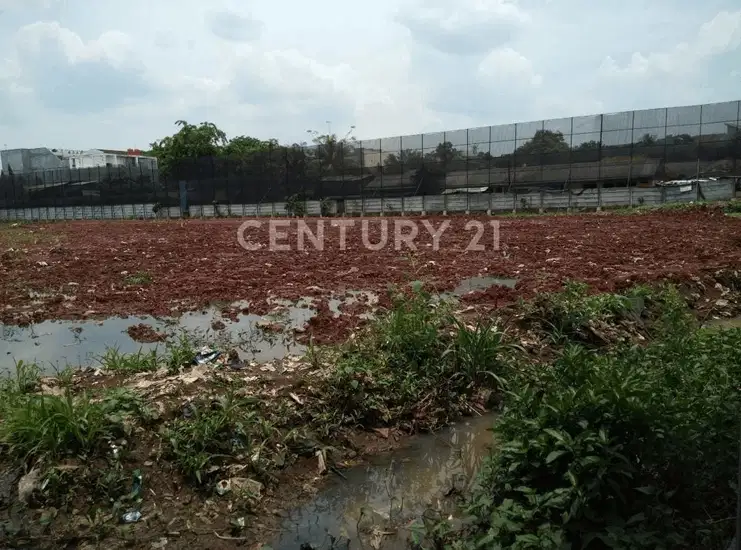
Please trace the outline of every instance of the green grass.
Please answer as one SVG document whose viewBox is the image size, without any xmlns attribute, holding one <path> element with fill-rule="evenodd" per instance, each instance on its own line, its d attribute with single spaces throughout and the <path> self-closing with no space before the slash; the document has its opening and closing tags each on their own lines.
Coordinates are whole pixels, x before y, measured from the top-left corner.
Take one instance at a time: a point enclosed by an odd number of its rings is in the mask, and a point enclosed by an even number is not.
<svg viewBox="0 0 741 550">
<path fill-rule="evenodd" d="M 101 399 L 94 399 L 86 392 L 74 396 L 68 389 L 62 396 L 33 394 L 15 395 L 10 404 L 5 406 L 3 420 L 0 424 L 0 446 L 6 447 L 10 455 L 28 460 L 44 457 L 55 458 L 66 456 L 86 456 L 104 450 L 107 442 L 127 434 L 130 428 L 128 419 L 150 420 L 155 415 L 138 394 L 124 389 L 109 390 Z"/>
<path fill-rule="evenodd" d="M 156 348 L 145 352 L 141 349 L 132 353 L 121 353 L 118 348 L 108 348 L 104 354 L 98 359 L 103 369 L 112 373 L 131 374 L 156 371 L 159 367 L 166 367 L 171 374 L 177 373 L 180 368 L 191 365 L 197 351 L 188 335 L 182 332 L 176 339 L 165 342 L 165 353 L 160 353 Z"/>
<path fill-rule="evenodd" d="M 138 286 L 143 286 L 151 284 L 153 280 L 152 276 L 148 272 L 140 271 L 135 273 L 131 274 L 125 276 L 124 281 L 125 285 Z"/>
<path fill-rule="evenodd" d="M 257 451 L 257 459 L 249 460 L 252 472 L 262 473 L 268 458 L 260 455 L 259 451 L 276 432 L 260 413 L 254 401 L 228 393 L 214 401 L 198 400 L 186 405 L 190 417 L 176 419 L 168 426 L 164 435 L 166 442 L 166 455 L 173 461 L 184 476 L 200 485 L 213 477 L 208 475 L 210 469 L 233 461 L 238 457 L 254 457 Z"/>
<path fill-rule="evenodd" d="M 192 364 L 197 351 L 191 340 L 185 333 L 181 333 L 175 341 L 169 341 L 165 343 L 166 352 L 165 359 L 165 363 L 170 373 L 175 373 L 182 367 Z"/>
<path fill-rule="evenodd" d="M 147 352 L 140 350 L 133 353 L 121 353 L 118 347 L 114 348 L 108 348 L 104 354 L 99 359 L 102 368 L 107 371 L 114 373 L 131 374 L 142 372 L 156 371 L 158 367 L 159 358 L 156 350 L 151 350 Z"/>
<path fill-rule="evenodd" d="M 345 425 L 371 427 L 399 425 L 412 429 L 432 429 L 455 419 L 467 406 L 468 400 L 478 389 L 498 387 L 497 378 L 506 356 L 514 349 L 500 329 L 488 321 L 480 321 L 471 328 L 456 320 L 447 305 L 434 302 L 429 294 L 417 289 L 409 295 L 399 294 L 394 296 L 390 309 L 372 322 L 364 332 L 337 352 L 336 368 L 331 371 L 321 390 L 321 410 L 317 412 L 316 424 L 328 435 L 335 427 Z"/>
</svg>

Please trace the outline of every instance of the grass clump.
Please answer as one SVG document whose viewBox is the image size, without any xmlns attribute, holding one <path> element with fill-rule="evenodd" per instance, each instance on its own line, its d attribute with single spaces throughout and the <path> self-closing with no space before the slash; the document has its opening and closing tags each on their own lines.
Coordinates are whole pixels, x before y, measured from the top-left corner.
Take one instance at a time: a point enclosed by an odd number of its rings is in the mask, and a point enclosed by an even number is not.
<svg viewBox="0 0 741 550">
<path fill-rule="evenodd" d="M 103 450 L 108 442 L 131 432 L 131 418 L 142 419 L 152 418 L 153 414 L 141 397 L 131 391 L 118 389 L 110 391 L 100 399 L 94 399 L 87 393 L 73 395 L 68 389 L 62 396 L 33 394 L 20 397 L 4 410 L 4 419 L 0 424 L 0 445 L 6 447 L 10 455 L 27 460 L 43 457 L 58 458 L 65 456 L 89 456 Z"/>
<path fill-rule="evenodd" d="M 590 345 L 615 344 L 625 340 L 629 334 L 642 333 L 648 336 L 657 336 L 669 330 L 675 330 L 679 324 L 687 329 L 694 324 L 687 310 L 686 303 L 676 288 L 666 285 L 657 287 L 635 286 L 622 293 L 591 293 L 587 284 L 570 281 L 565 284 L 563 291 L 543 294 L 531 302 L 521 304 L 526 323 L 537 328 L 549 337 L 553 343 L 562 345 L 573 342 Z"/>
<path fill-rule="evenodd" d="M 201 400 L 188 403 L 184 411 L 184 416 L 173 421 L 166 429 L 165 438 L 167 445 L 166 456 L 173 460 L 183 475 L 198 484 L 204 483 L 211 473 L 233 460 L 249 462 L 253 471 L 261 475 L 266 468 L 267 454 L 261 452 L 275 432 L 274 428 L 261 416 L 256 402 L 228 393 L 213 401 Z"/>
<path fill-rule="evenodd" d="M 455 532 L 444 521 L 428 531 L 428 544 L 436 548 L 590 549 L 615 548 L 724 548 L 732 536 L 735 496 L 733 485 L 737 470 L 741 372 L 741 330 L 722 331 L 688 328 L 680 311 L 667 308 L 662 335 L 645 347 L 623 347 L 601 354 L 577 344 L 568 344 L 550 367 L 508 373 L 508 389 L 504 412 L 495 426 L 496 452 L 487 459 L 478 485 L 465 508 L 471 520 L 466 528 Z"/>
<path fill-rule="evenodd" d="M 470 397 L 483 386 L 496 387 L 496 379 L 510 347 L 501 331 L 491 322 L 480 322 L 471 327 L 455 319 L 446 305 L 434 302 L 429 294 L 417 289 L 409 295 L 396 294 L 388 311 L 371 323 L 369 327 L 343 349 L 336 361 L 336 367 L 329 375 L 324 392 L 320 424 L 326 431 L 337 425 L 358 425 L 368 427 L 380 425 L 403 425 L 411 429 L 432 428 L 453 418 L 466 406 Z"/>
<path fill-rule="evenodd" d="M 153 279 L 151 275 L 147 272 L 143 271 L 139 271 L 132 274 L 126 275 L 124 279 L 124 284 L 132 286 L 144 286 L 152 283 Z"/>
<path fill-rule="evenodd" d="M 130 374 L 153 371 L 157 370 L 159 359 L 156 349 L 145 352 L 141 349 L 134 353 L 121 353 L 117 347 L 115 348 L 108 348 L 103 356 L 99 360 L 103 369 L 112 372 L 126 374 Z"/>
<path fill-rule="evenodd" d="M 163 365 L 171 375 L 177 373 L 181 367 L 191 365 L 196 354 L 196 349 L 188 336 L 183 333 L 176 340 L 165 342 L 165 354 L 160 354 L 156 348 L 145 352 L 141 349 L 133 353 L 121 353 L 118 348 L 108 348 L 103 356 L 99 358 L 100 365 L 107 371 L 124 374 L 133 374 L 141 372 L 150 372 L 155 371 Z"/>
<path fill-rule="evenodd" d="M 166 349 L 165 363 L 170 373 L 177 373 L 181 367 L 192 364 L 196 353 L 196 349 L 190 339 L 186 334 L 182 333 L 174 342 L 167 341 L 165 345 Z"/>
</svg>

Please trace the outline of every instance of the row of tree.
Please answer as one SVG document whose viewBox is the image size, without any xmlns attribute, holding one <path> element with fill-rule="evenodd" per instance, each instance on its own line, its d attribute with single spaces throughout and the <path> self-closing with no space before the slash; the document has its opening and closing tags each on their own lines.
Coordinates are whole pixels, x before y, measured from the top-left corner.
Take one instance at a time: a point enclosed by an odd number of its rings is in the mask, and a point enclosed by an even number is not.
<svg viewBox="0 0 741 550">
<path fill-rule="evenodd" d="M 342 138 L 333 133 L 319 134 L 314 132 L 311 144 L 280 145 L 277 140 L 262 140 L 247 136 L 238 136 L 230 139 L 214 123 L 206 122 L 196 125 L 181 120 L 177 122 L 179 130 L 174 134 L 152 143 L 150 154 L 157 157 L 161 174 L 182 179 L 196 179 L 205 171 L 210 173 L 226 171 L 241 177 L 274 177 L 306 183 L 330 176 L 361 176 L 374 173 L 383 166 L 385 173 L 392 174 L 420 170 L 424 165 L 434 171 L 448 171 L 490 166 L 503 168 L 530 165 L 596 161 L 602 158 L 636 155 L 661 158 L 670 146 L 672 156 L 688 157 L 674 159 L 692 161 L 699 156 L 699 137 L 686 134 L 658 138 L 646 133 L 634 144 L 609 145 L 593 140 L 570 147 L 561 131 L 539 130 L 535 135 L 512 152 L 496 156 L 474 144 L 468 153 L 447 141 L 426 152 L 415 149 L 408 149 L 385 155 L 380 163 L 381 152 L 364 151 L 350 132 Z M 716 144 L 702 144 L 706 154 L 718 158 L 741 156 L 741 140 L 738 134 Z"/>
</svg>

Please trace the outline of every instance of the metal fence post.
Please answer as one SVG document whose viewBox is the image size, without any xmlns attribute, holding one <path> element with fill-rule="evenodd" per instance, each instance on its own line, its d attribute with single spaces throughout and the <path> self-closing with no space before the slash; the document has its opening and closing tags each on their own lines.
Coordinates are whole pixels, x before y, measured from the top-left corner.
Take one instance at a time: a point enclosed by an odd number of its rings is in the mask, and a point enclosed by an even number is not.
<svg viewBox="0 0 741 550">
<path fill-rule="evenodd" d="M 179 183 L 179 195 L 180 203 L 181 217 L 188 217 L 189 213 L 188 211 L 187 194 L 187 187 L 186 182 L 181 180 L 177 183 Z"/>
</svg>

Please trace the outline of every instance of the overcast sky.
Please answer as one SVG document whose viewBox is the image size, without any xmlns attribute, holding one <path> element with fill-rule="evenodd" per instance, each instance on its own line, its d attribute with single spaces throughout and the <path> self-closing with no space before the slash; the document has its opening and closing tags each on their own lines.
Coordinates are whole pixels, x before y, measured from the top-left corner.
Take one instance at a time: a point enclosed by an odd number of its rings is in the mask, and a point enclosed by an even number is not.
<svg viewBox="0 0 741 550">
<path fill-rule="evenodd" d="M 741 99 L 741 9 L 738 0 L 609 0 L 378 0 L 359 2 L 331 0 L 147 0 L 0 0 L 0 147 L 147 148 L 151 141 L 175 132 L 175 120 L 214 122 L 231 136 L 242 134 L 288 141 L 307 141 L 307 129 L 325 131 L 330 120 L 332 131 L 343 134 L 352 124 L 359 139 L 630 109 Z"/>
</svg>

